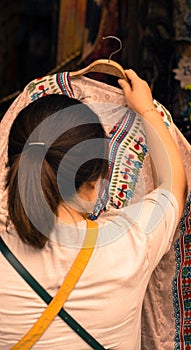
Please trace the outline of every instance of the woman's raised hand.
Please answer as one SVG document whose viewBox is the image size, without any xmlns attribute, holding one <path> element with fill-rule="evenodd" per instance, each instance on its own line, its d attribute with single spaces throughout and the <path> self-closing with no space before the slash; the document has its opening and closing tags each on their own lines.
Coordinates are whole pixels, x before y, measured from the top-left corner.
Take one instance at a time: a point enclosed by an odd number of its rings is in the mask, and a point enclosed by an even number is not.
<svg viewBox="0 0 191 350">
<path fill-rule="evenodd" d="M 122 79 L 119 79 L 118 82 L 122 89 L 123 89 L 126 100 L 129 108 L 130 108 L 140 115 L 144 116 L 144 112 L 150 109 L 155 109 L 154 105 L 153 104 L 153 99 L 151 91 L 149 86 L 146 81 L 145 81 L 138 76 L 132 69 L 130 69 L 125 71 L 127 78 L 130 82 L 130 83 Z"/>
</svg>

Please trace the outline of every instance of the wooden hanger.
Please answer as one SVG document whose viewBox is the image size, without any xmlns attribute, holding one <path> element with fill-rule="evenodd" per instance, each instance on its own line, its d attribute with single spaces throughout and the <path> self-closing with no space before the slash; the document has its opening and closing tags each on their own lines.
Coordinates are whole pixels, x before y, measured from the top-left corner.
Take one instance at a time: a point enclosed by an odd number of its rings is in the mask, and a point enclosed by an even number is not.
<svg viewBox="0 0 191 350">
<path fill-rule="evenodd" d="M 76 77 L 85 74 L 92 72 L 101 73 L 105 73 L 111 75 L 127 80 L 127 78 L 124 70 L 121 65 L 111 59 L 112 56 L 116 53 L 120 51 L 122 47 L 122 44 L 120 39 L 114 36 L 107 36 L 102 39 L 113 38 L 119 41 L 120 45 L 119 49 L 118 49 L 110 54 L 109 59 L 100 59 L 96 60 L 86 67 L 76 71 L 70 72 L 70 76 L 72 77 Z"/>
</svg>

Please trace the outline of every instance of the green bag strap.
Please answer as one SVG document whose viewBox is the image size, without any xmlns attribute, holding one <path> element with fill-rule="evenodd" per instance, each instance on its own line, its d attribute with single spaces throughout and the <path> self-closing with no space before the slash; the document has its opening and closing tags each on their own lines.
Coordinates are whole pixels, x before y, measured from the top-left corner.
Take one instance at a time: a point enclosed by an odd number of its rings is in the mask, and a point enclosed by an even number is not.
<svg viewBox="0 0 191 350">
<path fill-rule="evenodd" d="M 12 253 L 4 242 L 2 238 L 0 236 L 0 250 L 4 256 L 16 270 L 20 275 L 32 288 L 46 303 L 48 305 L 54 300 L 46 291 L 32 276 L 24 267 Z M 61 309 L 59 308 L 58 316 L 68 324 L 86 343 L 92 348 L 96 350 L 104 350 L 104 347 L 100 344 L 78 323 L 62 308 Z M 85 244 L 88 249 L 87 242 L 87 240 Z"/>
</svg>

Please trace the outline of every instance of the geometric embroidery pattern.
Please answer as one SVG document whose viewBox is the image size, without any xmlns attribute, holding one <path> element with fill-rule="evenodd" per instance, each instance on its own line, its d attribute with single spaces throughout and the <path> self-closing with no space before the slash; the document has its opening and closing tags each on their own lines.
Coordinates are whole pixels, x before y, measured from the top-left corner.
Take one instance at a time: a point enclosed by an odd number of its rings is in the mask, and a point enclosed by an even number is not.
<svg viewBox="0 0 191 350">
<path fill-rule="evenodd" d="M 179 224 L 180 236 L 174 244 L 176 264 L 176 270 L 175 275 L 173 281 L 173 292 L 175 316 L 176 323 L 175 342 L 175 350 L 191 350 L 191 193 L 190 193 L 187 201 L 184 214 Z"/>
</svg>

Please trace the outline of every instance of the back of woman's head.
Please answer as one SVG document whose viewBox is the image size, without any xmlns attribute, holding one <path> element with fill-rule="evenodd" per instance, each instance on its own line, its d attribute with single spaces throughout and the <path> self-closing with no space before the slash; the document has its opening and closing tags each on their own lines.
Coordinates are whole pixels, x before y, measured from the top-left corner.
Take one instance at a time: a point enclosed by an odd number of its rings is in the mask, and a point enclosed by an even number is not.
<svg viewBox="0 0 191 350">
<path fill-rule="evenodd" d="M 73 197 L 83 183 L 97 180 L 100 177 L 106 177 L 108 165 L 107 158 L 107 143 L 104 130 L 96 114 L 87 106 L 81 103 L 77 100 L 63 95 L 56 94 L 43 97 L 31 103 L 19 113 L 12 126 L 9 137 L 8 152 L 8 170 L 6 182 L 8 189 L 8 207 L 9 215 L 21 239 L 25 242 L 37 248 L 42 248 L 47 240 L 50 232 L 52 231 L 58 211 L 58 207 L 63 200 L 66 201 Z"/>
</svg>

